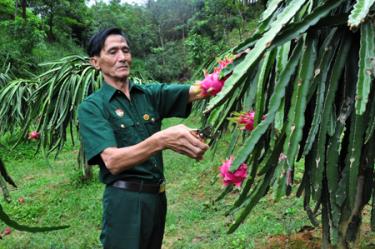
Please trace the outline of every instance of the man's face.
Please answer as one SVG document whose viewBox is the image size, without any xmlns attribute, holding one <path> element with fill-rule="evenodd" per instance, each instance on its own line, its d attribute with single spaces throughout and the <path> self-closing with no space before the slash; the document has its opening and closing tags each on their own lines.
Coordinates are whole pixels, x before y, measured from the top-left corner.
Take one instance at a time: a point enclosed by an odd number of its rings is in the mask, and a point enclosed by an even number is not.
<svg viewBox="0 0 375 249">
<path fill-rule="evenodd" d="M 106 81 L 119 81 L 126 80 L 129 76 L 132 59 L 129 47 L 124 37 L 120 35 L 114 34 L 108 36 L 105 41 L 104 45 L 100 53 L 100 56 L 95 56 L 91 58 L 91 63 L 96 69 L 101 70 L 103 74 Z"/>
</svg>

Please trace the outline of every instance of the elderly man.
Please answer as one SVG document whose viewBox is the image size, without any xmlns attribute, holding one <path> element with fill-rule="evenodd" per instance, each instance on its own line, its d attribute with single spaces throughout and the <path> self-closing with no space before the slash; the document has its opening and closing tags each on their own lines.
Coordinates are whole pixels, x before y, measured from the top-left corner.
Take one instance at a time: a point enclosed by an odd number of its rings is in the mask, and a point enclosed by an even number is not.
<svg viewBox="0 0 375 249">
<path fill-rule="evenodd" d="M 99 32 L 91 38 L 88 49 L 91 64 L 103 73 L 104 81 L 103 87 L 83 101 L 79 108 L 78 113 L 80 132 L 88 163 L 92 165 L 100 165 L 100 179 L 106 185 L 103 197 L 103 226 L 100 238 L 105 249 L 116 249 L 161 248 L 164 231 L 166 211 L 167 207 L 166 201 L 163 169 L 162 150 L 170 149 L 200 161 L 208 147 L 191 129 L 183 125 L 178 125 L 161 130 L 161 122 L 163 118 L 172 117 L 187 117 L 190 112 L 192 101 L 202 98 L 194 86 L 175 84 L 135 84 L 129 80 L 129 76 L 132 59 L 128 42 L 122 31 L 117 28 L 110 28 Z"/>
</svg>

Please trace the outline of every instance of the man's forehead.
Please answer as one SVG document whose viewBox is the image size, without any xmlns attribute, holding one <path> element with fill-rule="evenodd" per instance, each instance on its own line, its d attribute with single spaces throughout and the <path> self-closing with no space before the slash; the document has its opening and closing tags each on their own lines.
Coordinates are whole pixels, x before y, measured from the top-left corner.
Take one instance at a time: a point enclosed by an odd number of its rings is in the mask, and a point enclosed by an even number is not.
<svg viewBox="0 0 375 249">
<path fill-rule="evenodd" d="M 121 47 L 125 46 L 128 47 L 128 45 L 125 38 L 121 35 L 115 34 L 111 35 L 109 35 L 106 39 L 104 43 L 103 50 L 106 50 L 111 48 L 112 47 L 116 47 L 121 46 Z"/>
</svg>

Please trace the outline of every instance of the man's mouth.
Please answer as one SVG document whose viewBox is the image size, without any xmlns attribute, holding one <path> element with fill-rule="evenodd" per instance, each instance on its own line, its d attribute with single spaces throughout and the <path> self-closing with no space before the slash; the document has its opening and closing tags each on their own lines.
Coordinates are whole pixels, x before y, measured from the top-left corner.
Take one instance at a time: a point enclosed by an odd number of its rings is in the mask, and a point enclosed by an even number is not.
<svg viewBox="0 0 375 249">
<path fill-rule="evenodd" d="M 118 67 L 118 69 L 128 69 L 129 67 L 125 65 L 123 66 Z"/>
</svg>

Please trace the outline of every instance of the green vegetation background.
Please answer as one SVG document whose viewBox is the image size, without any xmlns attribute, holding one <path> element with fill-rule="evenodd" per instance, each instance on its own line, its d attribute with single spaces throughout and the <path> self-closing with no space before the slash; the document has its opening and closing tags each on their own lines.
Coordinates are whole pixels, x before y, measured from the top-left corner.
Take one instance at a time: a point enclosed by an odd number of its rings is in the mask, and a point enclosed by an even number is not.
<svg viewBox="0 0 375 249">
<path fill-rule="evenodd" d="M 47 0 L 0 0 L 0 72 L 4 71 L 7 65 L 10 64 L 12 73 L 17 77 L 29 78 L 45 71 L 46 67 L 38 67 L 40 63 L 59 59 L 64 56 L 75 54 L 85 55 L 85 49 L 89 39 L 94 33 L 101 29 L 115 26 L 124 29 L 129 39 L 133 57 L 132 74 L 145 79 L 153 79 L 161 82 L 182 81 L 190 80 L 192 75 L 199 69 L 202 64 L 213 59 L 220 53 L 233 46 L 249 36 L 249 31 L 253 29 L 260 12 L 265 7 L 263 2 L 253 5 L 243 5 L 242 1 L 224 0 L 149 0 L 146 5 L 137 5 L 123 4 L 118 0 L 113 0 L 108 3 L 100 1 L 89 7 L 84 0 L 65 0 L 61 1 Z"/>
</svg>

